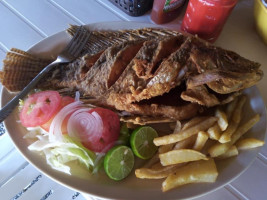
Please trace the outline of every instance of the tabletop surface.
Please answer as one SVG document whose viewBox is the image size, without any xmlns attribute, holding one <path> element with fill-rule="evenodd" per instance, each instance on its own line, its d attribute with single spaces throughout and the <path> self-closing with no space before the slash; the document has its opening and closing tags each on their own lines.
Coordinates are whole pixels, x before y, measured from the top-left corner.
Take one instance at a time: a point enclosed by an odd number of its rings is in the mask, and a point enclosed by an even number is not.
<svg viewBox="0 0 267 200">
<path fill-rule="evenodd" d="M 67 28 L 69 24 L 74 24 L 81 25 L 99 22 L 116 21 L 133 21 L 151 23 L 149 12 L 142 16 L 138 17 L 132 17 L 127 15 L 107 0 L 18 0 L 0 0 L 0 60 L 3 60 L 10 48 L 15 47 L 23 50 L 27 50 L 33 45 L 41 40 Z M 41 173 L 25 160 L 21 154 L 16 149 L 13 144 L 2 123 L 0 125 L 0 199 L 5 200 L 13 199 L 26 200 L 47 199 L 52 200 L 65 199 L 75 199 L 79 200 L 90 199 L 92 200 L 97 198 L 84 195 L 58 184 Z M 259 61 L 262 65 L 263 70 L 267 75 L 267 48 L 257 34 L 255 30 L 253 18 L 253 1 L 245 0 L 240 0 L 231 15 L 221 35 L 216 43 L 218 45 L 235 51 L 244 56 Z M 228 199 L 231 200 L 262 200 L 267 198 L 267 192 L 266 188 L 267 178 L 267 144 L 261 148 L 261 150 L 256 159 L 253 163 L 242 175 L 226 186 L 206 195 L 195 199 L 200 200 Z M 267 98 L 267 92 L 265 86 L 267 81 L 264 77 L 258 86 L 266 106 Z M 182 16 L 177 17 L 179 18 L 165 25 L 172 28 L 179 28 Z"/>
</svg>

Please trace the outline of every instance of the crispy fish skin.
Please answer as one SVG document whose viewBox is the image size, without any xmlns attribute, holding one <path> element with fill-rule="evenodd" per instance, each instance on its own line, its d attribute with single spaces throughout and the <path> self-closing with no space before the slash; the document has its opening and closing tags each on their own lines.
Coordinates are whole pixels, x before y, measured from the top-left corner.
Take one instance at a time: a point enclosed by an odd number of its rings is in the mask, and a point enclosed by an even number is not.
<svg viewBox="0 0 267 200">
<path fill-rule="evenodd" d="M 167 92 L 168 92 L 173 88 L 179 85 L 183 79 L 184 73 L 184 71 L 186 67 L 186 62 L 189 56 L 190 48 L 190 39 L 187 39 L 181 46 L 178 50 L 174 52 L 165 60 L 161 63 L 159 67 L 155 73 L 154 77 L 150 79 L 145 88 L 139 93 L 137 93 L 136 90 L 134 94 L 137 102 L 143 99 L 148 99 L 155 96 L 162 95 Z"/>
<path fill-rule="evenodd" d="M 256 84 L 263 77 L 263 72 L 259 68 L 260 64 L 246 59 L 235 53 L 215 46 L 203 41 L 196 37 L 172 31 L 157 29 L 140 29 L 138 30 L 106 31 L 95 31 L 91 33 L 92 37 L 84 51 L 85 55 L 67 65 L 61 65 L 44 78 L 37 87 L 41 89 L 51 89 L 69 92 L 80 91 L 82 99 L 94 98 L 94 104 L 125 112 L 136 115 L 164 117 L 180 120 L 191 118 L 205 107 L 210 107 L 231 101 L 246 88 Z M 21 77 L 26 76 L 28 81 L 32 76 L 28 70 L 21 71 L 16 63 L 22 60 L 7 56 L 3 70 L 0 74 L 0 79 L 4 86 L 11 90 L 17 90 L 22 88 L 14 79 L 14 75 Z M 25 62 L 30 59 L 28 55 L 23 57 L 23 52 L 21 54 Z M 34 63 L 39 62 L 38 58 Z"/>
<path fill-rule="evenodd" d="M 143 47 L 135 57 L 133 61 L 133 68 L 137 76 L 146 80 L 153 77 L 155 72 L 158 68 L 163 59 L 165 59 L 172 53 L 177 50 L 184 41 L 185 37 L 181 34 L 176 37 L 167 37 L 162 40 L 150 40 L 144 43 Z"/>
<path fill-rule="evenodd" d="M 191 103 L 189 102 L 185 104 L 180 106 L 172 106 L 156 104 L 141 104 L 135 103 L 129 104 L 113 103 L 115 105 L 115 109 L 118 110 L 124 111 L 137 115 L 146 116 L 161 117 L 165 117 L 178 120 L 182 120 L 189 119 L 195 116 L 199 112 L 200 108 L 201 107 L 197 104 Z M 112 103 L 108 103 L 109 105 Z"/>
<path fill-rule="evenodd" d="M 102 97 L 114 84 L 117 80 L 138 51 L 142 46 L 144 41 L 140 40 L 141 41 L 134 41 L 124 42 L 120 44 L 112 46 L 102 53 L 102 54 L 92 67 L 87 73 L 85 77 L 80 86 L 83 90 L 85 95 L 96 97 Z"/>
<path fill-rule="evenodd" d="M 114 85 L 112 89 L 112 99 L 121 99 L 121 101 L 129 103 L 146 99 L 156 96 L 161 95 L 169 91 L 172 87 L 166 87 L 170 85 L 168 82 L 164 85 L 164 81 L 160 82 L 156 82 L 158 81 L 160 77 L 169 79 L 166 74 L 167 71 L 171 71 L 178 72 L 178 70 L 174 68 L 174 62 L 171 61 L 172 64 L 168 64 L 169 57 L 173 58 L 174 57 L 179 58 L 174 52 L 178 51 L 186 38 L 182 34 L 181 36 L 165 38 L 162 40 L 154 40 L 146 42 L 129 65 L 127 67 L 121 76 L 118 80 Z M 171 42 L 172 44 L 170 48 L 169 46 L 167 51 L 165 48 L 166 45 L 170 44 Z M 170 72 L 171 77 L 175 75 Z M 174 56 L 170 56 L 173 52 Z M 180 66 L 178 62 L 176 62 L 178 66 Z M 143 69 L 142 73 L 139 72 Z M 166 86 L 165 90 L 162 89 Z M 182 51 L 180 51 L 176 54 L 178 54 Z M 155 82 L 154 84 L 152 83 L 150 82 Z"/>
<path fill-rule="evenodd" d="M 209 88 L 218 93 L 222 94 L 226 94 L 238 91 L 252 86 L 256 84 L 263 76 L 263 71 L 259 69 L 260 64 L 249 60 L 241 56 L 234 52 L 217 47 L 207 43 L 202 43 L 199 41 L 195 41 L 195 45 L 193 47 L 191 51 L 191 58 L 196 65 L 199 73 L 200 74 L 196 76 L 203 76 L 201 77 L 193 77 L 189 78 L 189 87 L 193 85 L 201 85 L 206 84 Z M 200 80 L 203 83 L 196 83 Z"/>
</svg>

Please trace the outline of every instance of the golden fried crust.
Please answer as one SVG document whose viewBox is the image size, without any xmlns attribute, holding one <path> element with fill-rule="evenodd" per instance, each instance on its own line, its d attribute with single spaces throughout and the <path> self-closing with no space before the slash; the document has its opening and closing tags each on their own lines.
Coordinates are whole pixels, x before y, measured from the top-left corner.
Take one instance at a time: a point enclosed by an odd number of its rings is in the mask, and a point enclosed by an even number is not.
<svg viewBox="0 0 267 200">
<path fill-rule="evenodd" d="M 260 64 L 244 58 L 233 52 L 217 47 L 192 36 L 172 31 L 157 29 L 140 29 L 138 30 L 110 31 L 95 31 L 91 32 L 90 40 L 85 50 L 88 54 L 65 66 L 61 65 L 46 76 L 36 88 L 45 89 L 80 91 L 82 98 L 93 97 L 104 105 L 119 110 L 147 116 L 161 116 L 180 120 L 189 118 L 195 115 L 202 106 L 209 107 L 230 101 L 244 89 L 256 84 L 263 76 L 263 72 L 259 68 Z M 48 62 L 18 50 L 13 50 L 4 60 L 4 67 L 0 75 L 0 80 L 4 86 L 11 90 L 22 89 Z"/>
<path fill-rule="evenodd" d="M 142 104 L 134 103 L 126 104 L 121 101 L 122 100 L 116 99 L 108 99 L 106 104 L 110 104 L 114 105 L 115 109 L 122 111 L 125 111 L 134 114 L 147 116 L 160 117 L 165 117 L 177 120 L 183 120 L 188 119 L 197 115 L 198 111 L 200 111 L 201 107 L 200 105 L 189 102 L 184 104 L 180 106 L 173 106 L 154 104 Z"/>
</svg>

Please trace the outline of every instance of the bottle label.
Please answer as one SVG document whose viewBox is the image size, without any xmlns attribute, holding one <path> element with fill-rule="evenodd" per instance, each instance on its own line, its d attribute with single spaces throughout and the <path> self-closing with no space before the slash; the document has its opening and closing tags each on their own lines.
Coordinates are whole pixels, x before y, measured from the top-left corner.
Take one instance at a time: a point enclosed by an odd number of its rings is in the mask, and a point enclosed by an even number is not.
<svg viewBox="0 0 267 200">
<path fill-rule="evenodd" d="M 174 10 L 178 8 L 183 5 L 183 4 L 185 0 L 166 0 L 165 3 L 164 8 L 163 6 L 163 11 L 165 12 L 169 12 Z"/>
</svg>

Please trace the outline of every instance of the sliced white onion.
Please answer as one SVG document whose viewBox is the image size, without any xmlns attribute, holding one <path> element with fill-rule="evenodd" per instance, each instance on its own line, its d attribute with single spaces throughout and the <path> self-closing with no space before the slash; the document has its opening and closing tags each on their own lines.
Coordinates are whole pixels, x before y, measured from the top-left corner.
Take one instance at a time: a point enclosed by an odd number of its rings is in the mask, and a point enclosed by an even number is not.
<svg viewBox="0 0 267 200">
<path fill-rule="evenodd" d="M 62 124 L 65 118 L 70 114 L 76 111 L 82 104 L 82 102 L 80 101 L 76 101 L 74 102 L 69 104 L 61 109 L 56 115 L 52 121 L 51 126 L 50 124 L 49 135 L 49 141 L 62 141 L 62 129 L 61 131 Z"/>
<path fill-rule="evenodd" d="M 75 137 L 80 139 L 80 141 L 88 141 L 88 138 L 93 141 L 99 140 L 102 134 L 103 128 L 103 122 L 101 117 L 95 112 L 91 113 L 87 112 L 91 109 L 88 108 L 86 109 L 80 109 L 74 112 L 70 117 L 68 121 L 68 125 L 67 127 L 68 133 L 71 137 Z"/>
<path fill-rule="evenodd" d="M 92 123 L 93 119 L 93 117 L 88 111 L 91 109 L 85 108 L 81 109 L 79 109 L 72 113 L 68 121 L 67 127 L 67 131 L 69 135 L 69 136 L 77 138 L 79 138 L 79 131 L 82 131 L 81 128 L 86 128 L 86 126 L 91 126 L 90 123 Z"/>
</svg>

